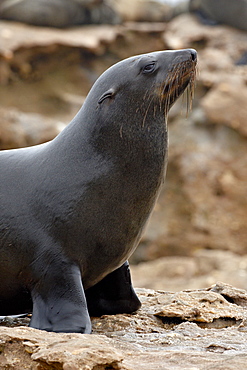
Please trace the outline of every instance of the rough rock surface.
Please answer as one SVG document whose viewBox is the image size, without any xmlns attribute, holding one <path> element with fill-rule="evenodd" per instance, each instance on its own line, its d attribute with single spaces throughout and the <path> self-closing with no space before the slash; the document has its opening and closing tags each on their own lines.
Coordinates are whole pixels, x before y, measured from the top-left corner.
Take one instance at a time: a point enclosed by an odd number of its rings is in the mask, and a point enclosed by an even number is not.
<svg viewBox="0 0 247 370">
<path fill-rule="evenodd" d="M 131 270 L 132 276 L 135 286 L 142 288 L 159 289 L 171 291 L 179 291 L 182 289 L 191 289 L 204 288 L 215 283 L 217 281 L 222 281 L 242 289 L 246 289 L 247 285 L 247 255 L 241 256 L 230 251 L 218 250 L 205 250 L 197 250 L 192 256 L 170 256 L 159 258 L 155 260 L 140 263 L 137 265 L 132 265 Z"/>
<path fill-rule="evenodd" d="M 245 369 L 247 358 L 247 292 L 220 283 L 206 290 L 192 291 L 185 291 L 173 294 L 168 292 L 138 289 L 138 293 L 142 301 L 143 305 L 139 311 L 131 315 L 104 316 L 93 319 L 93 335 L 48 333 L 25 327 L 8 328 L 0 326 L 0 369 L 14 369 L 21 370 L 25 368 L 41 370 L 50 369 L 79 370 L 137 370 L 142 369 L 146 370 L 169 369 L 173 370 L 184 369 L 202 370 L 215 369 Z"/>
<path fill-rule="evenodd" d="M 19 148 L 32 145 L 36 145 L 52 139 L 65 127 L 65 124 L 56 120 L 49 118 L 44 119 L 44 116 L 35 113 L 31 114 L 27 114 L 17 110 L 13 109 L 10 111 L 6 109 L 0 107 L 0 149 L 6 149 Z"/>
<path fill-rule="evenodd" d="M 113 6 L 120 15 L 123 20 L 126 21 L 154 22 L 158 22 L 167 21 L 171 19 L 174 11 L 172 4 L 159 2 L 154 0 L 110 0 Z"/>
<path fill-rule="evenodd" d="M 147 50 L 157 50 L 164 49 L 164 43 L 162 39 L 162 35 L 165 29 L 165 25 L 160 23 L 135 25 L 130 23 L 122 26 L 112 26 L 102 25 L 97 27 L 93 26 L 76 27 L 68 30 L 61 30 L 29 26 L 13 22 L 0 21 L 0 97 L 1 105 L 10 109 L 15 108 L 27 113 L 31 112 L 58 119 L 68 123 L 78 111 L 95 79 L 108 67 L 119 60 L 137 53 L 143 53 Z"/>
<path fill-rule="evenodd" d="M 170 147 L 168 169 L 165 188 L 162 192 L 153 214 L 143 242 L 145 251 L 139 250 L 139 259 L 147 260 L 167 255 L 190 255 L 200 248 L 230 250 L 237 253 L 245 254 L 247 250 L 247 231 L 246 227 L 247 211 L 247 202 L 246 193 L 247 173 L 245 169 L 247 165 L 246 124 L 247 65 L 236 65 L 247 48 L 247 33 L 227 27 L 213 27 L 202 25 L 189 14 L 179 16 L 169 23 L 163 37 L 168 48 L 178 48 L 195 47 L 198 51 L 199 59 L 197 84 L 192 113 L 186 118 L 178 115 L 178 111 L 181 107 L 178 103 L 170 114 L 169 129 Z"/>
</svg>

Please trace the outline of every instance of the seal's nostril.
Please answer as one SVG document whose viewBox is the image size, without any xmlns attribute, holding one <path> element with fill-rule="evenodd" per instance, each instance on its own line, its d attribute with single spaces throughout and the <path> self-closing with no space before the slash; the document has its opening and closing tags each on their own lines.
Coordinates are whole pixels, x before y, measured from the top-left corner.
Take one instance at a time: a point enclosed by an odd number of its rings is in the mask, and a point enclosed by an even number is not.
<svg viewBox="0 0 247 370">
<path fill-rule="evenodd" d="M 191 57 L 192 61 L 196 61 L 197 59 L 197 53 L 194 49 L 190 49 L 191 55 Z"/>
</svg>

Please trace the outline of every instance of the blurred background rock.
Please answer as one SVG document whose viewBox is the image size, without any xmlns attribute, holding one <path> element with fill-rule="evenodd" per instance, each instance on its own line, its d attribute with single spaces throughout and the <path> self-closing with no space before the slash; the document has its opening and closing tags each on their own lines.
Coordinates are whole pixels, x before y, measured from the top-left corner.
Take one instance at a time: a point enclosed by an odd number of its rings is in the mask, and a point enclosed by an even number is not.
<svg viewBox="0 0 247 370">
<path fill-rule="evenodd" d="M 137 250 L 131 258 L 135 286 L 168 290 L 194 289 L 208 286 L 220 280 L 240 288 L 247 288 L 247 198 L 246 194 L 247 174 L 247 106 L 247 33 L 241 22 L 246 13 L 246 0 L 182 1 L 172 2 L 144 0 L 127 1 L 67 0 L 25 0 L 15 1 L 0 1 L 0 150 L 37 144 L 52 139 L 76 114 L 95 79 L 110 65 L 130 55 L 166 49 L 195 48 L 198 52 L 198 75 L 192 111 L 187 115 L 188 98 L 184 97 L 172 108 L 169 118 L 169 161 L 166 182 L 140 244 Z M 219 17 L 219 8 L 224 10 L 224 19 Z"/>
</svg>

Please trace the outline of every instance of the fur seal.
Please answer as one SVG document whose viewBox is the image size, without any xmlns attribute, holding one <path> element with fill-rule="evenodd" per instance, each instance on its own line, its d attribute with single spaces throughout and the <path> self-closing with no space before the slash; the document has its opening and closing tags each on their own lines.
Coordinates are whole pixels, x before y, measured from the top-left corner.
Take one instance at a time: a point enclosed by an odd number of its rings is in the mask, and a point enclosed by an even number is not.
<svg viewBox="0 0 247 370">
<path fill-rule="evenodd" d="M 127 259 L 136 248 L 146 222 L 153 208 L 164 179 L 167 159 L 167 133 L 166 116 L 171 106 L 189 85 L 193 85 L 197 56 L 193 49 L 162 51 L 131 57 L 112 66 L 101 75 L 91 89 L 81 109 L 68 126 L 53 140 L 44 144 L 26 148 L 0 151 L 0 315 L 19 314 L 32 309 L 31 327 L 56 332 L 72 332 L 91 333 L 90 315 L 111 314 L 136 311 L 141 305 L 132 287 Z"/>
<path fill-rule="evenodd" d="M 54 27 L 61 28 L 78 25 L 89 24 L 117 24 L 121 22 L 120 18 L 116 11 L 104 0 L 0 0 L 0 19 L 16 21 L 38 26 Z"/>
<path fill-rule="evenodd" d="M 189 7 L 191 12 L 195 12 L 200 18 L 203 22 L 211 25 L 220 24 L 224 24 L 243 30 L 247 31 L 247 0 L 194 0 L 190 0 Z"/>
</svg>

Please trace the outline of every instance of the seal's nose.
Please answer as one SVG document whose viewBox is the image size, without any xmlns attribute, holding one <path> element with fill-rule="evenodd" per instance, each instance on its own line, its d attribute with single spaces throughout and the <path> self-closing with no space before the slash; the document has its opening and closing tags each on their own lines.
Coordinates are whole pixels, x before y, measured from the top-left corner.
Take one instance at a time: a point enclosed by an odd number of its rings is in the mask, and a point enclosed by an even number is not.
<svg viewBox="0 0 247 370">
<path fill-rule="evenodd" d="M 197 60 L 197 54 L 196 50 L 192 49 L 190 49 L 191 57 L 192 61 L 196 62 Z"/>
</svg>

